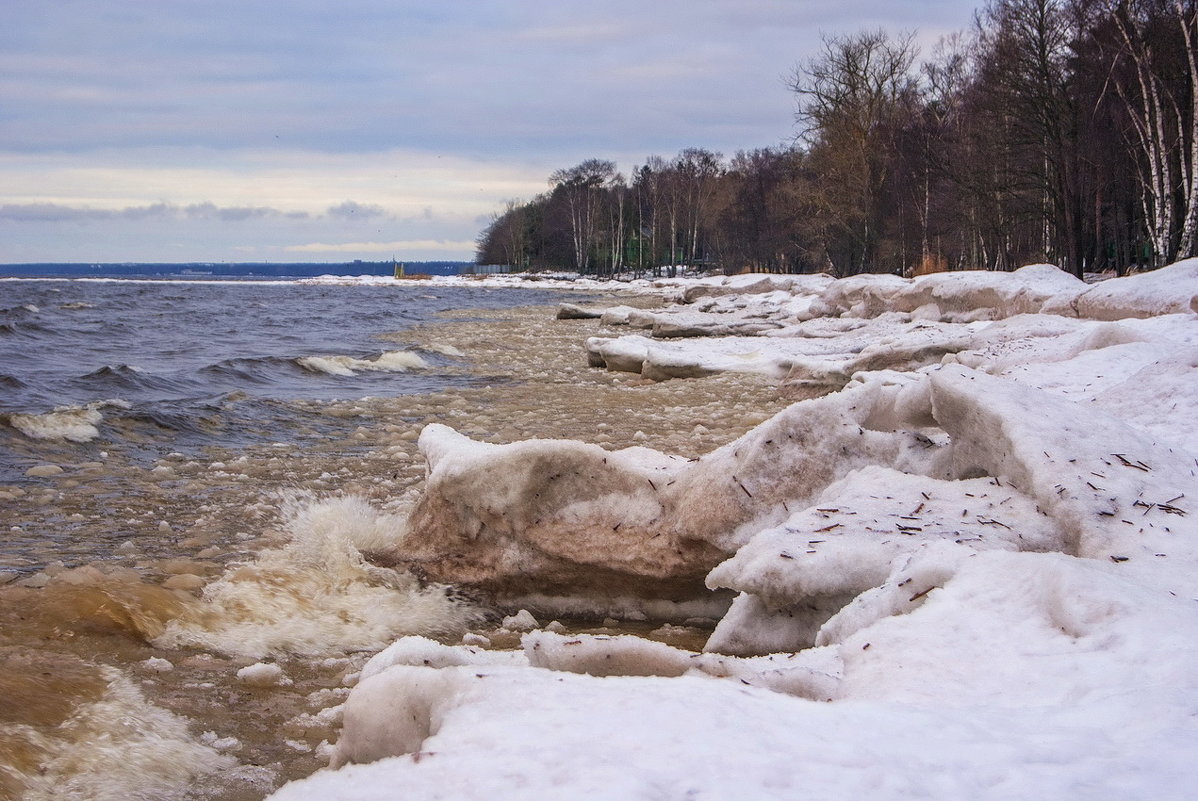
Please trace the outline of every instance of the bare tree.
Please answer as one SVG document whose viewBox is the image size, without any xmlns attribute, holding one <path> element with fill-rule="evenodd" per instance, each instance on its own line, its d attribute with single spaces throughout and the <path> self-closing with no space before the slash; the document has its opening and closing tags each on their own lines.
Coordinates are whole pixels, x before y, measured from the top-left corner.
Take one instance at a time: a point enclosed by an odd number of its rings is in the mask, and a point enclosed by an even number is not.
<svg viewBox="0 0 1198 801">
<path fill-rule="evenodd" d="M 846 36 L 823 37 L 823 53 L 795 70 L 790 85 L 798 100 L 797 120 L 800 140 L 805 142 L 835 177 L 837 193 L 829 198 L 841 207 L 831 211 L 855 244 L 852 263 L 838 266 L 843 274 L 871 269 L 881 228 L 882 209 L 878 207 L 888 175 L 892 135 L 911 112 L 917 93 L 912 68 L 917 53 L 911 32 L 894 38 L 880 29 Z"/>
<path fill-rule="evenodd" d="M 568 210 L 572 239 L 575 269 L 584 274 L 589 271 L 591 255 L 596 235 L 599 208 L 607 185 L 618 175 L 614 162 L 597 159 L 589 159 L 572 168 L 555 171 L 550 177 L 549 182 L 554 188 L 554 195 L 563 198 Z"/>
<path fill-rule="evenodd" d="M 673 166 L 678 186 L 678 192 L 684 219 L 684 260 L 692 264 L 698 260 L 700 255 L 700 235 L 703 228 L 709 221 L 712 200 L 719 180 L 724 172 L 721 154 L 698 148 L 689 148 L 682 151 L 675 160 Z"/>
<path fill-rule="evenodd" d="M 1139 200 L 1151 246 L 1154 267 L 1193 255 L 1198 247 L 1198 118 L 1194 111 L 1198 96 L 1198 16 L 1193 3 L 1180 0 L 1117 0 L 1103 4 L 1117 32 L 1118 48 L 1113 61 L 1110 83 L 1121 102 L 1132 133 L 1129 144 L 1138 154 Z"/>
</svg>

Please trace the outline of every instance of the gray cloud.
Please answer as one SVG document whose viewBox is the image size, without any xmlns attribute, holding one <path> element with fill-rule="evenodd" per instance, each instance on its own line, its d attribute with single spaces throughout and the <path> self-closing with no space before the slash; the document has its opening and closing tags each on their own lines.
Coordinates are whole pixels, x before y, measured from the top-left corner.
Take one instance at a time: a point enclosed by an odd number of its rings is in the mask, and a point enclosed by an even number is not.
<svg viewBox="0 0 1198 801">
<path fill-rule="evenodd" d="M 331 207 L 324 213 L 328 216 L 332 217 L 364 219 L 388 216 L 388 212 L 380 206 L 369 204 L 363 204 L 351 201 L 346 201 L 338 205 Z"/>
<path fill-rule="evenodd" d="M 209 202 L 184 205 L 158 203 L 113 209 L 105 209 L 49 203 L 0 205 L 0 221 L 28 223 L 50 223 L 123 220 L 134 221 L 173 219 L 212 220 L 223 222 L 241 222 L 274 218 L 298 221 L 313 219 L 313 215 L 300 211 L 290 211 L 264 207 L 221 207 Z M 374 205 L 346 201 L 328 209 L 322 217 L 334 219 L 365 219 L 391 217 L 386 210 Z"/>
<path fill-rule="evenodd" d="M 0 99 L 8 116 L 0 128 L 0 149 L 23 150 L 159 145 L 231 148 L 272 146 L 350 152 L 401 147 L 472 154 L 611 151 L 656 152 L 691 144 L 727 149 L 777 142 L 789 135 L 790 103 L 780 79 L 814 45 L 820 28 L 835 30 L 874 24 L 908 27 L 968 24 L 970 10 L 957 0 L 908 3 L 729 0 L 706 2 L 609 0 L 605 2 L 518 0 L 497 4 L 434 3 L 429 0 L 349 0 L 340 4 L 303 0 L 246 3 L 221 0 L 160 3 L 113 0 L 97 4 L 25 3 L 0 35 Z M 697 118 L 691 110 L 699 103 L 714 111 Z"/>
<path fill-rule="evenodd" d="M 179 213 L 179 209 L 163 203 L 117 209 L 101 209 L 71 206 L 51 203 L 37 203 L 33 204 L 12 204 L 0 205 L 0 221 L 28 223 L 52 223 L 115 220 L 140 220 L 163 217 Z"/>
<path fill-rule="evenodd" d="M 489 4 L 437 0 L 171 0 L 106 0 L 101 3 L 7 2 L 0 39 L 0 223 L 9 260 L 209 260 L 286 257 L 296 246 L 373 247 L 401 243 L 469 241 L 488 220 L 478 200 L 528 193 L 528 176 L 593 157 L 612 158 L 626 168 L 652 154 L 671 156 L 683 147 L 700 146 L 725 152 L 780 143 L 791 137 L 793 105 L 782 78 L 816 49 L 820 31 L 838 32 L 874 26 L 922 30 L 922 38 L 969 25 L 972 4 L 955 0 L 703 0 L 506 0 Z M 302 175 L 308 162 L 334 163 L 359 177 L 344 182 Z M 368 176 L 393 152 L 407 156 L 383 189 Z M 521 165 L 509 175 L 480 175 L 494 164 Z M 467 167 L 432 172 L 433 155 Z"/>
</svg>

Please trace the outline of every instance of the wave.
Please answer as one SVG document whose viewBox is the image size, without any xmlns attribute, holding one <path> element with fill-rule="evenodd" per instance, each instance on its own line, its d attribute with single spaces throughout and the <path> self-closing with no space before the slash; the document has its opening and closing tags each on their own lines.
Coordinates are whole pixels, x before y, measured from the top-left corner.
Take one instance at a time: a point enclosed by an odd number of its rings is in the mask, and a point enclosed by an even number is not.
<svg viewBox="0 0 1198 801">
<path fill-rule="evenodd" d="M 457 358 L 464 358 L 466 354 L 452 344 L 435 342 L 424 346 L 429 350 L 442 355 Z"/>
<path fill-rule="evenodd" d="M 228 379 L 235 379 L 240 382 L 267 383 L 272 380 L 271 374 L 282 371 L 293 373 L 297 360 L 284 357 L 237 357 L 203 367 L 199 372 L 207 376 Z"/>
<path fill-rule="evenodd" d="M 155 643 L 164 647 L 201 647 L 234 656 L 257 658 L 294 654 L 312 656 L 381 649 L 402 634 L 459 634 L 479 613 L 452 595 L 447 587 L 435 585 L 421 587 L 413 576 L 370 563 L 364 554 L 387 552 L 396 547 L 405 530 L 402 519 L 379 512 L 357 496 L 322 499 L 300 494 L 285 501 L 282 510 L 287 541 L 279 547 L 261 550 L 251 562 L 231 565 L 224 575 L 204 588 L 199 611 L 171 620 Z"/>
<path fill-rule="evenodd" d="M 77 379 L 94 391 L 151 391 L 161 393 L 182 394 L 194 389 L 187 382 L 159 375 L 135 366 L 124 364 L 106 366 L 84 375 Z"/>
<path fill-rule="evenodd" d="M 187 720 L 149 702 L 131 678 L 115 668 L 92 664 L 66 654 L 9 648 L 0 649 L 0 696 L 19 699 L 3 716 L 6 741 L 0 749 L 0 796 L 38 801 L 57 798 L 117 799 L 179 797 L 198 775 L 235 769 L 237 762 L 198 740 L 190 732 Z"/>
<path fill-rule="evenodd" d="M 67 441 L 79 443 L 89 442 L 99 437 L 99 425 L 104 418 L 100 410 L 107 407 L 130 409 L 130 404 L 117 398 L 81 406 L 59 407 L 50 412 L 42 414 L 12 413 L 0 416 L 0 421 L 15 429 L 30 439 Z"/>
<path fill-rule="evenodd" d="M 36 319 L 26 319 L 12 320 L 0 322 L 0 334 L 9 335 L 20 335 L 35 334 L 54 331 Z"/>
<path fill-rule="evenodd" d="M 33 303 L 2 308 L 0 308 L 0 315 L 6 315 L 23 316 L 29 314 L 35 314 L 40 313 L 41 309 Z"/>
<path fill-rule="evenodd" d="M 372 360 L 341 355 L 300 357 L 295 362 L 308 371 L 346 377 L 353 376 L 360 372 L 406 372 L 413 369 L 423 369 L 428 367 L 428 363 L 418 354 L 408 351 L 387 351 Z"/>
<path fill-rule="evenodd" d="M 181 434 L 204 434 L 212 428 L 219 428 L 219 424 L 213 423 L 209 417 L 200 414 L 196 408 L 188 406 L 166 405 L 156 404 L 125 416 L 125 419 L 136 422 L 150 423 L 156 427 Z"/>
<path fill-rule="evenodd" d="M 120 364 L 106 366 L 93 371 L 82 376 L 82 380 L 91 380 L 110 381 L 114 383 L 122 383 L 132 385 L 137 385 L 143 380 L 141 376 L 149 374 L 140 368 L 132 365 Z"/>
</svg>

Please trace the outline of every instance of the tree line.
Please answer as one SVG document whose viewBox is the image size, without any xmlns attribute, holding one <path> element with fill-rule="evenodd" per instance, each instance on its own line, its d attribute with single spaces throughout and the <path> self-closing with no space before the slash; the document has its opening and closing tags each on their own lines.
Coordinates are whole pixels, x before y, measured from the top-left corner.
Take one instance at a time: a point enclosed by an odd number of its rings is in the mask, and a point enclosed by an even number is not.
<svg viewBox="0 0 1198 801">
<path fill-rule="evenodd" d="M 568 269 L 600 277 L 626 272 L 658 275 L 684 264 L 738 271 L 920 274 L 949 269 L 1007 270 L 1041 260 L 1074 272 L 1152 268 L 1198 254 L 1198 0 L 991 0 L 975 14 L 973 29 L 943 39 L 922 61 L 912 35 L 873 30 L 823 38 L 820 53 L 795 68 L 788 85 L 796 100 L 796 136 L 786 145 L 724 155 L 692 147 L 669 159 L 653 155 L 625 177 L 610 160 L 592 159 L 552 173 L 548 191 L 528 201 L 510 201 L 478 238 L 478 262 L 527 270 Z"/>
</svg>

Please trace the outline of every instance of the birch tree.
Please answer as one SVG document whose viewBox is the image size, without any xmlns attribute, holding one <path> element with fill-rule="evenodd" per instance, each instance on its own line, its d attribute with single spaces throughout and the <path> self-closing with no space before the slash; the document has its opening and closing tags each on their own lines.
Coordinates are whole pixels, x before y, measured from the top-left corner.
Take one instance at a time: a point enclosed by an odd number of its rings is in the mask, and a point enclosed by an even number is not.
<svg viewBox="0 0 1198 801">
<path fill-rule="evenodd" d="M 597 159 L 589 159 L 572 168 L 555 171 L 550 177 L 549 182 L 554 188 L 553 196 L 562 198 L 568 212 L 575 266 L 579 273 L 585 274 L 590 271 L 591 257 L 596 238 L 598 218 L 606 187 L 618 174 L 614 162 Z"/>
</svg>

